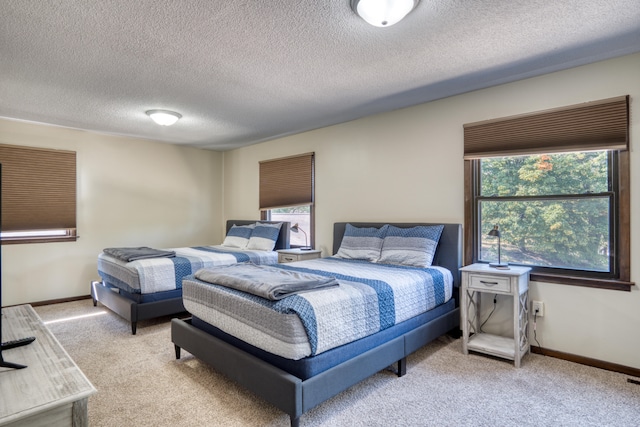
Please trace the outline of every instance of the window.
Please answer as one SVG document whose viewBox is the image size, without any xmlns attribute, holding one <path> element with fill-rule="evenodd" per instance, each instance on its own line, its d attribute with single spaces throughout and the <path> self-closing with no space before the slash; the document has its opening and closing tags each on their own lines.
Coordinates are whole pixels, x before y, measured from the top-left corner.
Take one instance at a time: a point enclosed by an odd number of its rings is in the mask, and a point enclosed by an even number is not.
<svg viewBox="0 0 640 427">
<path fill-rule="evenodd" d="M 1 210 L 2 244 L 76 241 L 76 152 L 7 145 L 0 145 L 1 183 Z"/>
<path fill-rule="evenodd" d="M 314 246 L 314 152 L 306 154 L 260 162 L 260 200 L 261 218 L 265 220 L 291 222 L 292 227 L 298 224 L 297 231 L 293 230 L 290 236 L 291 247 Z"/>
<path fill-rule="evenodd" d="M 284 208 L 278 208 L 265 211 L 269 214 L 263 219 L 274 221 L 290 222 L 291 226 L 298 225 L 297 229 L 293 230 L 290 235 L 290 243 L 291 247 L 305 247 L 311 245 L 309 238 L 312 229 L 311 224 L 311 218 L 312 206 L 309 205 Z"/>
<path fill-rule="evenodd" d="M 630 290 L 630 263 L 628 127 L 628 97 L 612 99 L 523 116 L 465 125 L 465 263 L 497 261 L 497 238 L 487 235 L 496 224 L 500 229 L 501 261 L 532 267 L 531 280 L 623 290 Z"/>
<path fill-rule="evenodd" d="M 611 256 L 609 249 L 616 246 L 613 218 L 617 217 L 616 210 L 614 184 L 610 178 L 616 174 L 617 152 L 601 151 L 492 158 L 479 160 L 476 169 L 479 187 L 474 199 L 478 228 L 478 260 L 488 262 L 497 259 L 495 238 L 488 236 L 489 231 L 497 224 L 501 232 L 501 259 L 509 263 L 563 270 L 585 270 L 606 278 L 615 277 L 615 258 Z"/>
</svg>

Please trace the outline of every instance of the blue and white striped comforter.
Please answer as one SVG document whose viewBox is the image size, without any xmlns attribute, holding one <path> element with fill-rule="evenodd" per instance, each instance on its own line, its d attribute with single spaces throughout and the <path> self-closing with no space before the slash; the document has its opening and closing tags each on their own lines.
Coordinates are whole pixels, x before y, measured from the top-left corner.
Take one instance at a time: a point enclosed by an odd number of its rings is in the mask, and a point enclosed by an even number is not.
<svg viewBox="0 0 640 427">
<path fill-rule="evenodd" d="M 218 245 L 214 246 L 189 247 L 166 249 L 176 252 L 176 256 L 171 258 L 150 258 L 128 262 L 122 261 L 102 253 L 98 255 L 98 273 L 105 282 L 133 294 L 147 294 L 178 289 L 182 287 L 182 279 L 202 268 L 230 265 L 242 262 L 251 262 L 257 264 L 277 264 L 278 254 L 274 251 L 242 250 Z"/>
<path fill-rule="evenodd" d="M 286 358 L 297 359 L 317 354 L 375 333 L 416 316 L 448 301 L 452 296 L 452 273 L 442 267 L 418 268 L 387 265 L 331 257 L 278 265 L 279 268 L 334 277 L 338 280 L 340 286 L 293 295 L 276 302 L 242 292 L 201 281 L 189 276 L 183 281 L 183 301 L 186 309 L 197 317 L 250 344 Z"/>
</svg>

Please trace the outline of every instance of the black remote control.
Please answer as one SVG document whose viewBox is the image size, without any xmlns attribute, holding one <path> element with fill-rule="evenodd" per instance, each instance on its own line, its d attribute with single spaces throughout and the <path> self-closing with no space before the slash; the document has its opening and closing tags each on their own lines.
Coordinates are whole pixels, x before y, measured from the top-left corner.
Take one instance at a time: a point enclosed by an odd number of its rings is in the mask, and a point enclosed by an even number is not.
<svg viewBox="0 0 640 427">
<path fill-rule="evenodd" d="M 32 343 L 37 338 L 33 337 L 25 337 L 27 338 L 23 338 L 6 342 L 1 343 L 1 350 L 6 350 L 21 346 L 23 346 Z"/>
</svg>

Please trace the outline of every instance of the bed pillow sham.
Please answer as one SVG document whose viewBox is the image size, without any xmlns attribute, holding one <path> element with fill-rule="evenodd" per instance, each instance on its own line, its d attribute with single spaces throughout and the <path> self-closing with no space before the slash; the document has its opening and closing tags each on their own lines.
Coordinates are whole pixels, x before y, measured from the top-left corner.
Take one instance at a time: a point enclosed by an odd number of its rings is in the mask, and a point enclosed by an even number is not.
<svg viewBox="0 0 640 427">
<path fill-rule="evenodd" d="M 272 251 L 274 248 L 279 235 L 282 223 L 271 224 L 263 223 L 256 223 L 248 243 L 246 249 L 253 250 Z"/>
<path fill-rule="evenodd" d="M 243 249 L 247 247 L 248 244 L 253 231 L 255 227 L 255 224 L 244 225 L 240 226 L 233 224 L 229 230 L 222 244 L 224 246 Z"/>
<path fill-rule="evenodd" d="M 395 264 L 408 266 L 425 268 L 431 266 L 440 237 L 444 227 L 443 225 L 436 225 L 432 226 L 419 226 L 408 228 L 401 228 L 393 226 L 389 226 L 383 242 L 379 263 L 390 264 Z"/>
<path fill-rule="evenodd" d="M 380 257 L 383 240 L 389 226 L 386 224 L 380 228 L 368 227 L 356 227 L 348 223 L 339 249 L 335 256 L 340 258 L 365 260 L 373 262 L 377 262 Z"/>
</svg>

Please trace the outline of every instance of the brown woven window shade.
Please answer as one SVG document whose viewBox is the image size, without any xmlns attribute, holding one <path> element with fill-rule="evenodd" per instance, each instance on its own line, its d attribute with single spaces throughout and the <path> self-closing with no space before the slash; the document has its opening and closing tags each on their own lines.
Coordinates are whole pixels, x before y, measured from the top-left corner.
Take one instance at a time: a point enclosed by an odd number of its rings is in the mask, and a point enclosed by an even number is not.
<svg viewBox="0 0 640 427">
<path fill-rule="evenodd" d="M 65 229 L 75 237 L 76 219 L 76 152 L 6 145 L 0 145 L 0 162 L 2 166 L 2 231 L 37 231 L 57 229 Z"/>
<path fill-rule="evenodd" d="M 261 210 L 265 210 L 282 207 L 305 205 L 311 205 L 314 201 L 314 152 L 301 155 L 259 162 L 260 187 L 259 204 Z"/>
<path fill-rule="evenodd" d="M 520 155 L 542 153 L 594 150 L 628 150 L 629 108 L 629 96 L 613 98 L 533 113 L 467 124 L 464 125 L 464 159 L 470 159 L 487 157 Z"/>
</svg>

